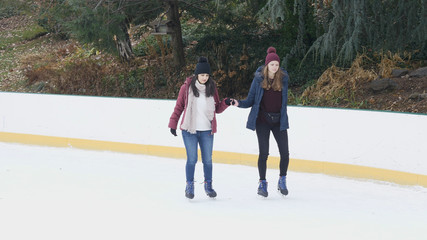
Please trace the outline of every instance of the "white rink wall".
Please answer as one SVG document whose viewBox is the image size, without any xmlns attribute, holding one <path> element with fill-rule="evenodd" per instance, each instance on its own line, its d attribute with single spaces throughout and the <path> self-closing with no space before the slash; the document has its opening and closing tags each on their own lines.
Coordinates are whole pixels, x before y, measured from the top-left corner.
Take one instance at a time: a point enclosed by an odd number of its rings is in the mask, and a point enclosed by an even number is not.
<svg viewBox="0 0 427 240">
<path fill-rule="evenodd" d="M 288 106 L 290 128 L 289 135 L 290 158 L 297 159 L 350 164 L 427 175 L 427 115 L 338 109 Z M 184 147 L 180 131 L 177 138 L 171 135 L 167 126 L 175 104 L 175 100 L 161 100 L 53 95 L 14 93 L 0 92 L 0 132 L 18 133 L 106 141 L 177 147 Z M 217 115 L 218 132 L 215 136 L 214 151 L 221 151 L 254 154 L 258 153 L 256 133 L 245 128 L 249 109 L 230 107 L 223 113 Z M 275 142 L 271 135 L 270 156 L 280 156 Z"/>
</svg>

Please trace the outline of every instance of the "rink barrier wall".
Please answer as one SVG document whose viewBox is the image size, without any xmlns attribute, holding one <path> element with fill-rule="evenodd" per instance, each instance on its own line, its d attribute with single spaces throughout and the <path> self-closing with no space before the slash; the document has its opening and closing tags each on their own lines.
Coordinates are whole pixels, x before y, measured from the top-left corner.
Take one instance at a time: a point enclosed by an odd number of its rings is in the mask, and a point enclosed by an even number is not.
<svg viewBox="0 0 427 240">
<path fill-rule="evenodd" d="M 405 184 L 426 186 L 427 166 L 427 114 L 416 114 L 391 112 L 297 106 L 288 106 L 289 130 L 290 170 L 318 173 L 347 177 L 373 179 Z M 167 126 L 176 101 L 172 100 L 61 95 L 0 92 L 0 141 L 62 147 L 71 147 L 95 150 L 104 150 L 146 154 L 185 159 L 185 151 L 181 131 L 176 138 L 171 135 Z M 217 115 L 218 131 L 215 135 L 213 161 L 218 162 L 256 166 L 258 151 L 256 132 L 245 128 L 250 109 L 231 107 L 222 113 Z M 272 134 L 270 138 L 269 167 L 277 168 L 280 155 Z"/>
<path fill-rule="evenodd" d="M 4 142 L 57 147 L 66 147 L 90 150 L 109 151 L 136 154 L 144 154 L 170 158 L 185 159 L 186 155 L 185 148 L 177 147 L 137 144 L 72 138 L 15 133 L 0 132 L 0 141 Z M 404 172 L 349 164 L 303 160 L 290 158 L 289 170 L 298 172 L 319 173 L 330 175 L 343 177 L 367 179 L 383 181 L 406 185 L 417 185 L 427 187 L 427 176 L 425 175 Z M 213 161 L 217 163 L 234 164 L 252 166 L 257 166 L 257 155 L 219 151 L 213 151 Z M 268 162 L 268 168 L 278 169 L 280 159 L 278 157 L 270 156 Z"/>
</svg>

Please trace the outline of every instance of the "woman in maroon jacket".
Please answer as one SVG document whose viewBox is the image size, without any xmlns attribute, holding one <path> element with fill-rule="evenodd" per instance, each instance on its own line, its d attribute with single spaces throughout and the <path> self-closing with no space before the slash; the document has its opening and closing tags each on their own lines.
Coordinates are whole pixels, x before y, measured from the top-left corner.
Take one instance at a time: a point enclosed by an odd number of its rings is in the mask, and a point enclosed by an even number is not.
<svg viewBox="0 0 427 240">
<path fill-rule="evenodd" d="M 225 103 L 225 99 L 220 101 L 216 84 L 210 76 L 211 70 L 206 58 L 200 57 L 193 76 L 187 78 L 184 84 L 181 86 L 176 104 L 168 125 L 172 134 L 177 137 L 176 131 L 179 119 L 183 112 L 180 128 L 182 133 L 187 155 L 186 170 L 186 183 L 185 196 L 190 199 L 194 198 L 194 178 L 195 166 L 197 162 L 198 145 L 200 146 L 204 172 L 204 186 L 206 194 L 213 199 L 217 194 L 212 187 L 212 155 L 214 134 L 217 130 L 217 126 L 215 114 L 223 112 L 230 104 L 230 102 Z"/>
</svg>

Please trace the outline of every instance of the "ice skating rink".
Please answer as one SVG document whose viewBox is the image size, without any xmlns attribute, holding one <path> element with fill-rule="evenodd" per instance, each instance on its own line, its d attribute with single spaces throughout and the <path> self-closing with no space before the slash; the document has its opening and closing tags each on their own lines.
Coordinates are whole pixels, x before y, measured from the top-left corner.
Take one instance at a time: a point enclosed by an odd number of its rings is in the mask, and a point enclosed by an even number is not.
<svg viewBox="0 0 427 240">
<path fill-rule="evenodd" d="M 288 172 L 289 197 L 282 198 L 275 190 L 278 178 L 278 170 L 268 168 L 269 197 L 263 200 L 256 195 L 257 183 L 257 168 L 237 165 L 214 164 L 214 187 L 218 194 L 216 200 L 208 199 L 203 190 L 202 163 L 197 163 L 195 197 L 191 202 L 184 197 L 185 181 L 184 168 L 185 160 L 109 152 L 91 151 L 69 148 L 57 148 L 5 143 L 0 143 L 0 240 L 95 240 L 120 239 L 124 240 L 143 239 L 388 239 L 427 239 L 427 189 L 419 186 L 405 186 L 382 182 L 341 178 L 318 174 Z"/>
</svg>

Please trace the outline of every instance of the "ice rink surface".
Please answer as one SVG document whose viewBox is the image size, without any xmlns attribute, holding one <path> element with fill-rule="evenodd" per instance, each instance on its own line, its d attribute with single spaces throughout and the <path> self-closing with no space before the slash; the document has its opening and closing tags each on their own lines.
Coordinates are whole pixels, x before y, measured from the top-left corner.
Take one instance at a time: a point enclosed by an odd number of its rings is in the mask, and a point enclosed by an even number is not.
<svg viewBox="0 0 427 240">
<path fill-rule="evenodd" d="M 202 165 L 201 161 L 197 164 L 196 175 L 195 198 L 191 201 L 184 198 L 185 180 L 185 160 L 109 152 L 90 151 L 70 148 L 56 148 L 4 143 L 0 143 L 0 240 L 85 240 L 182 239 L 362 239 L 427 239 L 427 189 L 419 186 L 404 186 L 383 182 L 341 178 L 318 174 L 288 172 L 288 186 L 290 193 L 285 199 L 276 192 L 278 170 L 268 168 L 269 198 L 263 199 L 257 196 L 258 173 L 256 168 L 236 165 L 214 164 L 214 188 L 219 196 L 213 201 L 204 194 Z"/>
</svg>

